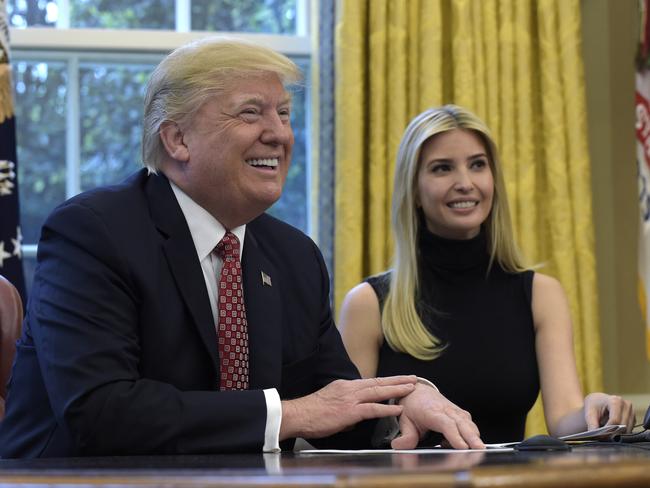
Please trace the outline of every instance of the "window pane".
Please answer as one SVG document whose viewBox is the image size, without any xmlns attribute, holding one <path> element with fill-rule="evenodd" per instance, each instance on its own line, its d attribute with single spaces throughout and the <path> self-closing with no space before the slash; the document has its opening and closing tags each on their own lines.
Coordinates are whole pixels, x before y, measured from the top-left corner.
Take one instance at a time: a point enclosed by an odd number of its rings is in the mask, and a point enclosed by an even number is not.
<svg viewBox="0 0 650 488">
<path fill-rule="evenodd" d="M 292 155 L 292 161 L 282 195 L 279 201 L 268 212 L 300 229 L 304 232 L 308 231 L 307 221 L 308 213 L 308 197 L 307 163 L 308 117 L 308 99 L 305 87 L 298 87 L 293 90 L 292 117 L 292 127 L 294 132 L 295 142 Z M 294 60 L 305 74 L 309 72 L 309 60 Z"/>
<path fill-rule="evenodd" d="M 154 66 L 145 64 L 114 64 L 82 63 L 79 74 L 81 121 L 81 165 L 80 169 L 81 189 L 86 190 L 96 186 L 118 182 L 139 168 L 141 140 L 141 134 L 144 87 Z"/>
<path fill-rule="evenodd" d="M 162 29 L 175 30 L 175 0 L 70 0 L 70 26 L 76 28 L 103 28 Z"/>
<path fill-rule="evenodd" d="M 53 27 L 55 26 L 58 14 L 57 0 L 9 0 L 7 4 L 7 12 L 10 26 L 15 27 L 48 26 Z"/>
<path fill-rule="evenodd" d="M 296 0 L 187 0 L 191 7 L 192 30 L 258 32 L 285 34 L 296 34 Z M 175 0 L 69 0 L 70 15 L 69 26 L 75 28 L 175 29 Z M 58 19 L 68 26 L 67 19 L 59 19 L 60 12 L 57 0 L 8 0 L 7 7 L 10 25 L 14 27 L 48 26 L 55 27 Z"/>
<path fill-rule="evenodd" d="M 17 135 L 17 150 L 21 204 L 21 228 L 25 244 L 36 243 L 40 234 L 40 229 L 45 218 L 56 205 L 64 201 L 66 195 L 65 154 L 66 129 L 65 102 L 67 79 L 66 67 L 64 63 L 13 60 L 13 72 L 16 96 L 15 108 Z"/>
<path fill-rule="evenodd" d="M 191 20 L 192 30 L 260 32 L 283 34 L 296 34 L 296 0 L 192 0 L 191 7 Z"/>
<path fill-rule="evenodd" d="M 23 265 L 23 272 L 25 280 L 25 289 L 29 291 L 31 288 L 33 281 L 34 273 L 36 266 L 36 256 L 31 254 L 27 256 L 24 252 L 22 259 Z"/>
</svg>

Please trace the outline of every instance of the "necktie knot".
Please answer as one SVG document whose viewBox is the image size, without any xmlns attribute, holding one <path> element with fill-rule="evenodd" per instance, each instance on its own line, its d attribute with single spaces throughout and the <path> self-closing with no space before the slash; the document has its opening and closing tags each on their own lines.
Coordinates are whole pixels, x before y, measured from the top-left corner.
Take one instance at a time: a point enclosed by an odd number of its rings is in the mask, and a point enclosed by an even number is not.
<svg viewBox="0 0 650 488">
<path fill-rule="evenodd" d="M 223 238 L 219 242 L 216 247 L 215 250 L 218 255 L 223 261 L 231 260 L 235 259 L 239 261 L 240 247 L 239 241 L 236 235 L 229 231 L 227 231 Z"/>
</svg>

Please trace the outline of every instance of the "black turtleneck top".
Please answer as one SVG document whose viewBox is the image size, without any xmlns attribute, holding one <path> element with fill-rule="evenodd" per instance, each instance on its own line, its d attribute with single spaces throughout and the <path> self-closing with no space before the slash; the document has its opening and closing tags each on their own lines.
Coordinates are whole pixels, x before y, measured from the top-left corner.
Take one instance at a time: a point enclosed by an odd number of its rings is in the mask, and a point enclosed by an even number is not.
<svg viewBox="0 0 650 488">
<path fill-rule="evenodd" d="M 384 342 L 380 350 L 377 375 L 414 374 L 431 380 L 449 400 L 470 412 L 481 433 L 482 440 L 487 443 L 523 440 L 526 415 L 534 403 L 539 391 L 539 379 L 535 347 L 535 337 L 531 306 L 533 272 L 507 273 L 495 262 L 488 273 L 489 256 L 484 231 L 471 240 L 447 240 L 422 230 L 419 239 L 420 292 L 417 306 L 423 322 L 435 336 L 442 340 L 447 347 L 438 358 L 428 361 L 419 360 L 407 354 L 395 352 Z M 390 282 L 390 272 L 366 279 L 377 295 L 382 309 Z"/>
</svg>

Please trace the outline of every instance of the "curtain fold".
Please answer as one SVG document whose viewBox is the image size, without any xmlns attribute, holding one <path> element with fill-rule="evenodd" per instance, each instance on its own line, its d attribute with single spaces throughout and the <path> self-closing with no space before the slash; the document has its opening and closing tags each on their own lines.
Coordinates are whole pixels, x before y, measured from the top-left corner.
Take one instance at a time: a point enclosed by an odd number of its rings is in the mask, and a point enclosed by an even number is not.
<svg viewBox="0 0 650 488">
<path fill-rule="evenodd" d="M 567 292 L 572 314 L 578 370 L 586 392 L 602 389 L 602 380 L 591 201 L 590 163 L 587 149 L 585 88 L 581 50 L 580 1 L 572 0 L 338 0 L 335 47 L 336 97 L 336 146 L 334 268 L 334 294 L 336 310 L 346 292 L 367 276 L 388 268 L 393 249 L 390 227 L 390 205 L 394 160 L 403 130 L 412 117 L 429 106 L 454 103 L 467 107 L 486 121 L 500 150 L 517 241 L 530 263 L 543 263 L 539 270 L 559 278 Z M 545 431 L 539 404 L 529 416 L 529 433 Z"/>
</svg>

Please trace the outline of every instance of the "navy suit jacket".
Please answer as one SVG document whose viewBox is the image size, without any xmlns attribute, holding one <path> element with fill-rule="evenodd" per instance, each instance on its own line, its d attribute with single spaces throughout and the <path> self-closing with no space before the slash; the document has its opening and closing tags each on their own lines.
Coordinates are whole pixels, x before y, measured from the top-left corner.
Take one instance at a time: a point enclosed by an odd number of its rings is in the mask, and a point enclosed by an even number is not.
<svg viewBox="0 0 650 488">
<path fill-rule="evenodd" d="M 0 424 L 0 454 L 4 457 L 65 456 L 260 451 L 264 442 L 266 404 L 262 389 L 276 387 L 284 400 L 311 393 L 334 380 L 360 377 L 346 353 L 331 316 L 328 274 L 319 250 L 309 238 L 296 229 L 264 213 L 247 225 L 242 261 L 250 350 L 250 391 L 217 392 L 219 363 L 216 333 L 203 275 L 186 221 L 166 178 L 141 170 L 123 184 L 84 193 L 65 202 L 52 213 L 44 225 L 38 250 L 38 264 L 10 382 L 6 416 Z M 271 287 L 262 281 L 262 272 L 271 277 Z"/>
</svg>

